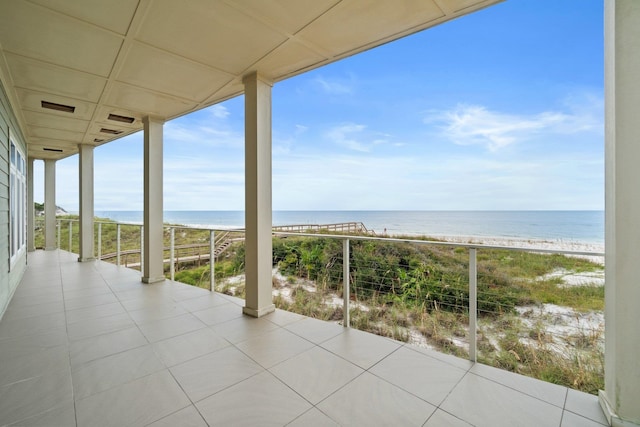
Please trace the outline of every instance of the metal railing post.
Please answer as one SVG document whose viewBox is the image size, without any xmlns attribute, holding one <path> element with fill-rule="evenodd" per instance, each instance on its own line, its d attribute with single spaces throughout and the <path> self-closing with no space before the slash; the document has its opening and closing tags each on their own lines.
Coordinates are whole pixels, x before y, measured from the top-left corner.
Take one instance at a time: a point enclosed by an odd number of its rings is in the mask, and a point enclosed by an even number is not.
<svg viewBox="0 0 640 427">
<path fill-rule="evenodd" d="M 140 268 L 140 272 L 143 272 L 144 263 L 143 259 L 144 253 L 144 227 L 142 224 L 140 227 L 140 264 L 139 262 Z"/>
<path fill-rule="evenodd" d="M 350 297 L 350 269 L 349 254 L 350 250 L 349 243 L 349 239 L 344 239 L 343 242 L 343 326 L 349 329 L 350 325 L 349 301 Z"/>
<path fill-rule="evenodd" d="M 175 281 L 175 263 L 174 259 L 175 255 L 175 229 L 174 227 L 170 227 L 170 277 L 171 281 Z"/>
<path fill-rule="evenodd" d="M 69 221 L 69 239 L 68 237 L 69 243 L 69 252 L 72 252 L 72 237 L 73 225 L 72 221 Z"/>
<path fill-rule="evenodd" d="M 61 249 L 61 222 L 59 219 L 57 222 L 57 245 L 58 249 Z"/>
<path fill-rule="evenodd" d="M 210 283 L 209 290 L 214 292 L 215 288 L 215 234 L 212 229 L 210 232 Z"/>
<path fill-rule="evenodd" d="M 102 223 L 98 223 L 98 233 L 97 246 L 98 244 L 97 253 L 97 259 L 100 260 L 101 260 L 102 254 Z"/>
<path fill-rule="evenodd" d="M 477 327 L 477 250 L 474 248 L 470 248 L 469 251 L 469 357 L 472 362 L 477 362 L 477 339 L 476 335 Z"/>
<path fill-rule="evenodd" d="M 120 267 L 121 261 L 121 228 L 120 223 L 116 224 L 116 265 Z"/>
</svg>

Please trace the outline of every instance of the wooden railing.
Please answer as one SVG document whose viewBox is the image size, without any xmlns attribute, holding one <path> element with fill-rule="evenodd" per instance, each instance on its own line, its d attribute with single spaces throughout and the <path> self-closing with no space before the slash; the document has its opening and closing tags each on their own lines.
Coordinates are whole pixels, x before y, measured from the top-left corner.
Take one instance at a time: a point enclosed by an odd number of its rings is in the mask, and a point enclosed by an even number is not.
<svg viewBox="0 0 640 427">
<path fill-rule="evenodd" d="M 369 231 L 362 222 L 342 222 L 344 223 L 321 224 L 297 224 L 291 225 L 273 226 L 272 228 L 274 232 L 296 232 L 301 233 L 324 232 L 334 232 L 360 234 L 376 234 L 372 231 Z"/>
</svg>

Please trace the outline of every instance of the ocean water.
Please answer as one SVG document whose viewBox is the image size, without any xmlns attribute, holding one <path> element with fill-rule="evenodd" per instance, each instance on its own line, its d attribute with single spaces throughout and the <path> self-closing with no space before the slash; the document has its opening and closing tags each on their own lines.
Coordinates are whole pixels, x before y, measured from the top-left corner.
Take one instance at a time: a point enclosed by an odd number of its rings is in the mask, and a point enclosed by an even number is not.
<svg viewBox="0 0 640 427">
<path fill-rule="evenodd" d="M 364 223 L 367 228 L 381 234 L 385 232 L 389 235 L 405 235 L 490 237 L 578 242 L 596 244 L 604 244 L 604 211 L 599 211 L 273 211 L 273 225 L 316 224 L 325 224 L 356 221 Z M 176 224 L 202 226 L 219 229 L 240 228 L 244 227 L 244 211 L 164 211 L 164 222 Z M 143 216 L 142 211 L 101 211 L 95 215 L 123 222 L 141 223 Z"/>
</svg>

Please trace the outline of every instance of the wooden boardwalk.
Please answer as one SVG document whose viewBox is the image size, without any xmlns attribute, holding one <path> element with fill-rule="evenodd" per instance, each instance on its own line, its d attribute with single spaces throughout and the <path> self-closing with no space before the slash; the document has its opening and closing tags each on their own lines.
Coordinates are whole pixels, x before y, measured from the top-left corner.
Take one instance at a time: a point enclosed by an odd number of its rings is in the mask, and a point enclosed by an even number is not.
<svg viewBox="0 0 640 427">
<path fill-rule="evenodd" d="M 310 233 L 320 233 L 325 232 L 329 233 L 360 234 L 376 234 L 372 231 L 369 231 L 362 222 L 342 222 L 344 223 L 320 224 L 301 224 L 274 226 L 272 228 L 273 232 Z M 210 257 L 210 243 L 195 244 L 180 245 L 174 246 L 174 263 L 180 263 L 208 261 Z M 234 229 L 232 236 L 228 230 L 215 236 L 214 253 L 216 259 L 234 243 L 238 241 L 244 241 L 244 236 L 240 236 L 236 233 L 242 233 L 245 229 Z M 120 264 L 130 268 L 137 268 L 141 266 L 139 261 L 141 250 L 140 248 L 120 251 L 121 262 Z M 117 258 L 118 254 L 114 251 L 113 253 L 103 254 L 100 259 L 104 261 Z M 133 256 L 135 262 L 127 262 L 128 256 Z M 167 258 L 163 260 L 165 264 L 171 263 L 171 259 Z M 170 251 L 170 247 L 164 247 L 165 252 Z"/>
</svg>

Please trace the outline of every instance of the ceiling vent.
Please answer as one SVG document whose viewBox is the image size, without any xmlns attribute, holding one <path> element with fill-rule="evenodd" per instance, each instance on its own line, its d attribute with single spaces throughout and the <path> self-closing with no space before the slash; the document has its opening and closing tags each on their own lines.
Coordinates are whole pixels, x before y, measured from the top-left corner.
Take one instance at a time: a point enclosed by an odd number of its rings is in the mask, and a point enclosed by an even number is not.
<svg viewBox="0 0 640 427">
<path fill-rule="evenodd" d="M 118 135 L 122 133 L 123 133 L 123 131 L 111 129 L 106 128 L 102 128 L 101 127 L 100 132 L 113 135 Z"/>
<path fill-rule="evenodd" d="M 61 153 L 64 151 L 61 149 L 57 149 L 44 147 L 43 150 L 46 151 L 53 152 L 57 152 Z"/>
<path fill-rule="evenodd" d="M 64 105 L 42 100 L 41 103 L 41 107 L 43 108 L 70 113 L 74 113 L 75 109 L 75 107 L 74 106 Z"/>
<path fill-rule="evenodd" d="M 95 138 L 94 141 L 95 143 L 99 143 L 104 142 L 104 139 Z"/>
<path fill-rule="evenodd" d="M 131 124 L 135 121 L 135 118 L 113 114 L 109 114 L 108 119 L 114 121 Z"/>
</svg>

